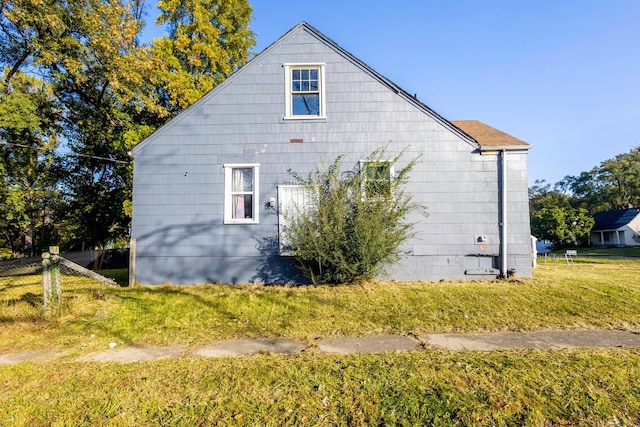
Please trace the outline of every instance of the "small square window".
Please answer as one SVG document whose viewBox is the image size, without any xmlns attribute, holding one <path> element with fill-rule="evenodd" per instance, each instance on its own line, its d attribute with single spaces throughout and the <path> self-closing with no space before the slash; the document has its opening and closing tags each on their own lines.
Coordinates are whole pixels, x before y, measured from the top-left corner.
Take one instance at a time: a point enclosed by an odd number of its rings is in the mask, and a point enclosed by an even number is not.
<svg viewBox="0 0 640 427">
<path fill-rule="evenodd" d="M 363 199 L 379 198 L 388 197 L 391 193 L 391 182 L 393 175 L 393 170 L 391 162 L 385 161 L 361 161 L 362 188 Z"/>
<path fill-rule="evenodd" d="M 324 69 L 324 65 L 320 64 L 312 64 L 308 65 L 302 64 L 295 65 L 291 64 L 285 64 L 286 82 L 286 111 L 285 118 L 306 119 L 321 118 L 325 117 L 324 106 L 324 86 L 323 81 Z"/>
<path fill-rule="evenodd" d="M 225 175 L 224 223 L 228 224 L 233 223 L 258 223 L 259 185 L 258 175 L 259 165 L 253 164 L 239 164 L 237 165 L 224 165 Z"/>
</svg>

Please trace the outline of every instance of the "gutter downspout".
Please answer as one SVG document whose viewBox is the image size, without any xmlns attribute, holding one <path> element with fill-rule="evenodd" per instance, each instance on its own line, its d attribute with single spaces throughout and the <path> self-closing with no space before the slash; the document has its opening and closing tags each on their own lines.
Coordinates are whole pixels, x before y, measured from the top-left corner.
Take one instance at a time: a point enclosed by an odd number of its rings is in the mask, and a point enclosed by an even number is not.
<svg viewBox="0 0 640 427">
<path fill-rule="evenodd" d="M 507 243 L 507 170 L 506 151 L 504 148 L 500 153 L 501 181 L 501 199 L 500 222 L 500 240 L 501 244 L 500 257 L 500 262 L 501 278 L 507 278 L 508 271 L 507 266 L 507 254 L 508 256 Z"/>
</svg>

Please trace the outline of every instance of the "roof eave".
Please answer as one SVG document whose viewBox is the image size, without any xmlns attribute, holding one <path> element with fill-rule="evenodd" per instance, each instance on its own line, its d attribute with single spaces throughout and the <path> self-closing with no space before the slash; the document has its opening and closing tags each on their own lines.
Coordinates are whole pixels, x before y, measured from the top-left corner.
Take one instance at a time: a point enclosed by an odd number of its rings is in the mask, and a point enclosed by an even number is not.
<svg viewBox="0 0 640 427">
<path fill-rule="evenodd" d="M 504 151 L 526 151 L 531 150 L 532 146 L 528 144 L 524 145 L 512 145 L 496 146 L 480 145 L 480 149 L 481 153 L 486 153 L 488 154 L 493 152 Z"/>
<path fill-rule="evenodd" d="M 596 232 L 608 232 L 621 231 L 619 230 L 625 227 L 624 225 L 618 228 L 609 228 L 597 229 L 593 228 L 591 231 L 591 233 Z"/>
</svg>

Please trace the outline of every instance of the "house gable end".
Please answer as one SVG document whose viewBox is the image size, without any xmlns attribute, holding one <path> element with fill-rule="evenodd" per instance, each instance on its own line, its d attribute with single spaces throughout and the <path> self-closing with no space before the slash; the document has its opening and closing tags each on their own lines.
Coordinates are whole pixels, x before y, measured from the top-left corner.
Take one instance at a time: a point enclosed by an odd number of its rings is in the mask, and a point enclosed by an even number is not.
<svg viewBox="0 0 640 427">
<path fill-rule="evenodd" d="M 628 224 L 628 226 L 635 232 L 639 234 L 640 234 L 640 209 L 638 213 Z"/>
<path fill-rule="evenodd" d="M 135 156 L 138 152 L 185 119 L 194 111 L 202 106 L 211 102 L 213 98 L 237 80 L 257 66 L 281 45 L 301 31 L 313 37 L 388 89 L 408 103 L 445 128 L 475 149 L 479 149 L 480 145 L 473 137 L 466 133 L 413 96 L 408 93 L 399 86 L 370 67 L 362 61 L 341 47 L 335 42 L 306 22 L 302 22 L 294 27 L 253 58 L 246 64 L 189 107 L 170 120 L 134 147 L 130 152 Z"/>
</svg>

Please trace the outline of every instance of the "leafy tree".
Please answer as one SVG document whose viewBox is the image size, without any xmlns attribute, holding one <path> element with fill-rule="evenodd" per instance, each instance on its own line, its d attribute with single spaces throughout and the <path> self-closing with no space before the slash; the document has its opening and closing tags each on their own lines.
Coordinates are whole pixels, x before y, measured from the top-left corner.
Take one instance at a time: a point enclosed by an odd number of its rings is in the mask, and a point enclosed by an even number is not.
<svg viewBox="0 0 640 427">
<path fill-rule="evenodd" d="M 572 218 L 576 216 L 576 212 L 572 205 L 575 201 L 573 197 L 560 190 L 557 185 L 552 188 L 552 185 L 543 180 L 536 180 L 535 184 L 529 190 L 529 201 L 531 220 L 531 231 L 537 238 L 553 242 L 557 246 L 561 246 L 574 239 L 570 231 L 570 226 L 566 223 L 567 218 Z"/>
<path fill-rule="evenodd" d="M 252 9 L 246 0 L 159 0 L 158 7 L 161 11 L 156 22 L 168 28 L 168 36 L 155 39 L 152 44 L 151 51 L 156 68 L 152 76 L 153 87 L 161 88 L 158 99 L 166 110 L 173 114 L 189 106 L 231 74 L 248 60 L 255 42 L 255 37 L 248 25 L 251 18 Z"/>
<path fill-rule="evenodd" d="M 572 199 L 570 196 L 556 188 L 552 188 L 552 186 L 544 180 L 536 180 L 533 186 L 529 190 L 529 197 L 530 211 L 535 212 L 546 207 L 550 207 L 571 208 Z"/>
<path fill-rule="evenodd" d="M 105 197 L 104 186 L 110 187 L 106 194 L 122 193 L 124 177 L 107 181 L 103 177 L 114 177 L 113 159 L 129 161 L 124 148 L 116 147 L 122 130 L 136 125 L 132 112 L 142 111 L 144 105 L 134 93 L 135 85 L 143 81 L 145 51 L 137 45 L 136 37 L 142 27 L 140 19 L 141 3 L 130 2 L 87 0 L 73 0 L 65 3 L 28 0 L 11 0 L 1 2 L 0 37 L 4 42 L 2 62 L 8 66 L 3 83 L 6 88 L 10 87 L 23 70 L 39 75 L 51 92 L 62 141 L 66 141 L 65 158 L 57 164 L 65 169 L 56 175 L 51 169 L 49 176 L 60 179 L 48 194 L 49 203 L 63 210 L 57 216 L 75 216 L 73 223 L 91 234 L 91 243 L 101 243 L 107 233 L 119 231 L 114 222 L 103 221 L 102 208 L 112 208 L 117 199 Z M 84 215 L 76 215 L 73 204 L 83 204 L 88 199 L 98 200 L 101 204 L 83 205 Z M 65 190 L 67 205 L 52 200 L 59 186 Z M 124 216 L 121 207 L 117 223 L 121 223 Z M 10 115 L 3 111 L 1 116 L 10 120 Z M 32 122 L 30 128 L 36 128 Z"/>
<path fill-rule="evenodd" d="M 606 191 L 610 196 L 608 200 L 612 209 L 623 209 L 630 205 L 636 205 L 640 204 L 640 147 L 636 147 L 627 153 L 620 154 L 611 159 L 605 161 L 601 164 L 599 172 L 599 179 L 606 184 Z"/>
<path fill-rule="evenodd" d="M 557 247 L 563 247 L 584 244 L 588 241 L 590 232 L 594 222 L 593 218 L 589 215 L 585 209 L 579 208 L 544 207 L 533 214 L 531 221 L 532 231 L 538 238 L 552 242 Z"/>
<path fill-rule="evenodd" d="M 286 240 L 291 244 L 292 252 L 302 272 L 315 283 L 347 283 L 370 278 L 383 274 L 388 266 L 398 261 L 402 253 L 402 244 L 413 235 L 412 230 L 413 224 L 407 221 L 407 215 L 416 210 L 426 214 L 426 207 L 413 203 L 401 188 L 418 159 L 413 159 L 405 166 L 396 171 L 393 179 L 381 179 L 380 171 L 392 168 L 398 163 L 401 154 L 389 161 L 385 161 L 385 149 L 373 151 L 363 166 L 357 166 L 345 173 L 342 167 L 343 155 L 338 156 L 327 169 L 316 168 L 306 179 L 292 172 L 297 181 L 305 187 L 315 202 L 309 209 L 300 209 L 287 216 Z"/>
<path fill-rule="evenodd" d="M 50 88 L 37 78 L 18 71 L 14 72 L 11 82 L 0 89 L 0 139 L 3 143 L 0 161 L 0 177 L 2 184 L 0 191 L 0 246 L 8 247 L 14 252 L 25 251 L 34 253 L 34 249 L 48 244 L 45 237 L 49 235 L 52 227 L 52 204 L 57 195 L 53 170 L 54 157 L 53 150 L 57 143 L 57 133 L 58 125 L 55 106 Z M 5 78 L 11 70 L 5 69 Z"/>
<path fill-rule="evenodd" d="M 578 205 L 588 210 L 590 214 L 610 210 L 624 209 L 631 205 L 640 205 L 640 147 L 635 147 L 627 153 L 620 154 L 611 159 L 606 160 L 588 172 L 583 172 L 577 176 L 567 176 L 557 185 L 567 191 L 571 192 L 578 201 Z"/>
<path fill-rule="evenodd" d="M 145 4 L 143 0 L 69 0 L 65 2 L 42 2 L 35 0 L 1 0 L 0 5 L 0 65 L 7 67 L 2 84 L 6 91 L 21 72 L 38 75 L 53 95 L 65 155 L 58 165 L 59 186 L 65 194 L 57 218 L 66 224 L 67 240 L 99 245 L 127 234 L 131 208 L 131 160 L 127 153 L 138 142 L 171 117 L 195 101 L 245 62 L 255 41 L 248 27 L 251 11 L 246 0 L 162 1 L 159 6 L 162 12 L 159 22 L 168 26 L 169 34 L 146 45 L 140 43 Z M 4 111 L 0 111 L 0 122 L 13 120 L 9 102 L 18 103 L 18 97 L 6 99 Z M 27 123 L 28 129 L 37 129 L 37 123 Z"/>
</svg>

